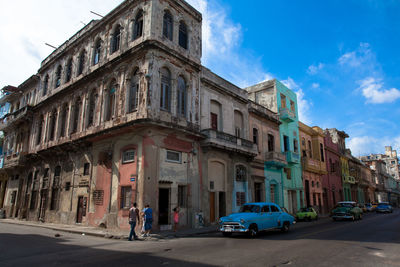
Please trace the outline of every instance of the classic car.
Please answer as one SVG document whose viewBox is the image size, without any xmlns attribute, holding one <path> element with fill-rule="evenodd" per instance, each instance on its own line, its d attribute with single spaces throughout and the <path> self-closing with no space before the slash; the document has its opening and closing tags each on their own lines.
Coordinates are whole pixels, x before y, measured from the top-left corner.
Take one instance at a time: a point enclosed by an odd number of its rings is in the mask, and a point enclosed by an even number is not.
<svg viewBox="0 0 400 267">
<path fill-rule="evenodd" d="M 367 212 L 367 209 L 365 205 L 360 203 L 359 202 L 358 207 L 362 210 L 363 214 L 365 212 Z"/>
<path fill-rule="evenodd" d="M 332 219 L 335 221 L 339 219 L 352 219 L 350 220 L 362 219 L 362 212 L 361 208 L 358 207 L 356 202 L 352 201 L 341 201 L 343 202 L 338 202 L 334 209 L 333 209 L 331 213 L 332 215 Z"/>
<path fill-rule="evenodd" d="M 273 203 L 255 202 L 257 203 L 247 203 L 243 205 L 238 213 L 233 213 L 228 216 L 221 217 L 219 221 L 219 230 L 225 236 L 229 236 L 233 233 L 247 233 L 249 236 L 254 237 L 261 231 L 273 229 L 279 229 L 283 232 L 287 232 L 291 225 L 295 223 L 295 218 L 277 205 Z"/>
<path fill-rule="evenodd" d="M 383 202 L 379 203 L 376 209 L 376 212 L 379 213 L 392 213 L 393 211 L 393 209 L 391 205 L 387 202 Z"/>
<path fill-rule="evenodd" d="M 372 205 L 374 204 L 368 203 L 366 205 L 365 203 L 366 210 L 369 212 L 375 211 L 376 207 L 377 206 Z"/>
<path fill-rule="evenodd" d="M 305 221 L 314 220 L 318 220 L 318 215 L 316 211 L 311 207 L 307 207 L 309 208 L 301 208 L 301 210 L 300 211 L 296 213 L 296 220 L 307 220 Z"/>
</svg>

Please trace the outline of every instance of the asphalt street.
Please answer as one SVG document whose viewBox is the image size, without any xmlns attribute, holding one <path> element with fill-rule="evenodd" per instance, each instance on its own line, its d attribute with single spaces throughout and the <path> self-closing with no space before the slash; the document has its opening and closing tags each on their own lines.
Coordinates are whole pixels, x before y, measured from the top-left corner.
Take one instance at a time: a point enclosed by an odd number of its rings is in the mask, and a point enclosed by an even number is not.
<svg viewBox="0 0 400 267">
<path fill-rule="evenodd" d="M 132 241 L 108 239 L 59 232 L 47 229 L 12 224 L 0 223 L 0 266 L 77 266 L 215 266 L 372 266 L 400 266 L 400 210 L 395 210 L 394 214 L 377 214 L 373 213 L 365 215 L 363 220 L 354 222 L 346 221 L 334 222 L 329 219 L 321 220 L 317 222 L 301 222 L 291 228 L 289 233 L 282 233 L 278 231 L 273 231 L 262 233 L 254 240 L 242 235 L 236 235 L 226 238 L 217 233 L 184 238 L 167 239 L 156 241 Z M 57 233 L 62 236 L 56 237 Z"/>
</svg>

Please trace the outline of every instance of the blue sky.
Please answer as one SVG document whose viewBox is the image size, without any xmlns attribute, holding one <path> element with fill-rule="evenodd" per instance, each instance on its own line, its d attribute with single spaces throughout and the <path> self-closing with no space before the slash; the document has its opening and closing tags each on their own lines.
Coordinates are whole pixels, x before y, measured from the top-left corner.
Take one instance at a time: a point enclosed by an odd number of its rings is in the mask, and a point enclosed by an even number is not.
<svg viewBox="0 0 400 267">
<path fill-rule="evenodd" d="M 297 93 L 301 120 L 310 126 L 317 125 L 323 128 L 334 127 L 347 132 L 350 136 L 347 143 L 354 155 L 384 152 L 384 145 L 391 145 L 400 150 L 400 137 L 398 119 L 400 115 L 400 71 L 398 63 L 400 59 L 400 1 L 382 0 L 311 1 L 265 0 L 238 1 L 234 0 L 187 0 L 203 14 L 203 64 L 219 75 L 243 88 L 267 79 L 276 78 L 282 81 Z M 119 0 L 54 1 L 50 0 L 25 1 L 21 0 L 4 2 L 0 14 L 0 59 L 0 85 L 18 85 L 38 70 L 41 61 L 53 50 L 44 45 L 45 41 L 57 47 L 92 19 L 97 19 L 89 10 L 105 14 L 123 1 Z"/>
</svg>

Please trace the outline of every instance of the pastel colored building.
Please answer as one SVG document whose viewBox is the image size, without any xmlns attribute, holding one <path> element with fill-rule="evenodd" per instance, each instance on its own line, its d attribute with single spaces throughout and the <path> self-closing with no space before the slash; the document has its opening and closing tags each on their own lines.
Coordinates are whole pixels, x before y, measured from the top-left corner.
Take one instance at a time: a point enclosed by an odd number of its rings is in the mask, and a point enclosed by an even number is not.
<svg viewBox="0 0 400 267">
<path fill-rule="evenodd" d="M 325 146 L 325 151 L 326 165 L 327 173 L 322 176 L 323 197 L 325 205 L 324 213 L 329 213 L 331 209 L 335 206 L 338 201 L 342 201 L 344 198 L 343 194 L 342 179 L 342 174 L 340 154 L 339 144 L 334 142 L 330 133 L 328 129 L 326 129 L 325 132 L 324 142 Z"/>
<path fill-rule="evenodd" d="M 303 206 L 303 191 L 302 174 L 299 150 L 298 108 L 297 105 L 297 98 L 296 94 L 282 83 L 274 79 L 246 88 L 249 93 L 249 99 L 279 114 L 281 123 L 279 127 L 281 152 L 286 155 L 287 164 L 283 169 L 282 179 L 283 205 L 291 212 L 296 212 L 299 208 Z"/>
<path fill-rule="evenodd" d="M 310 127 L 299 121 L 299 128 L 301 144 L 302 169 L 304 190 L 305 206 L 309 207 L 312 206 L 320 213 L 324 212 L 325 203 L 323 198 L 322 175 L 326 174 L 326 160 L 324 144 L 324 133 L 322 129 L 318 127 Z"/>
</svg>

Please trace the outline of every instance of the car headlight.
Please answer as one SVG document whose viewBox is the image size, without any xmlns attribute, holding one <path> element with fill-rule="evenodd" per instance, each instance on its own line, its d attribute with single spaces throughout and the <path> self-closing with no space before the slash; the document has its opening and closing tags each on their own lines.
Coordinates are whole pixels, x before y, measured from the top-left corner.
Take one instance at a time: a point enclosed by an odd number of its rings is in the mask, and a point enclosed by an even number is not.
<svg viewBox="0 0 400 267">
<path fill-rule="evenodd" d="M 245 223 L 245 220 L 244 219 L 240 219 L 240 223 L 243 224 Z"/>
</svg>

